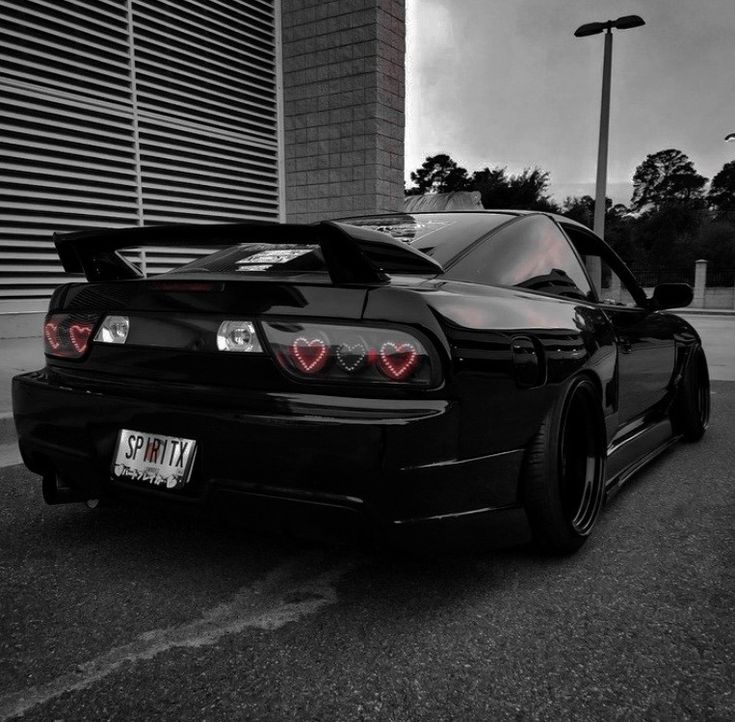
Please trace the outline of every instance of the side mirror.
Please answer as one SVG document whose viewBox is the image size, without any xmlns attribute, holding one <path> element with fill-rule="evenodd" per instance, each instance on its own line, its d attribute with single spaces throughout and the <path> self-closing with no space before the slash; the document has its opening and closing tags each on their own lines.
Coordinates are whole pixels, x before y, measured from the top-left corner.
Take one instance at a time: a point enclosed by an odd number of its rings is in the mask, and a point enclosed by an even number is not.
<svg viewBox="0 0 735 722">
<path fill-rule="evenodd" d="M 656 310 L 662 309 L 686 307 L 693 301 L 693 289 L 689 284 L 683 283 L 663 283 L 655 287 L 651 301 L 652 308 Z"/>
</svg>

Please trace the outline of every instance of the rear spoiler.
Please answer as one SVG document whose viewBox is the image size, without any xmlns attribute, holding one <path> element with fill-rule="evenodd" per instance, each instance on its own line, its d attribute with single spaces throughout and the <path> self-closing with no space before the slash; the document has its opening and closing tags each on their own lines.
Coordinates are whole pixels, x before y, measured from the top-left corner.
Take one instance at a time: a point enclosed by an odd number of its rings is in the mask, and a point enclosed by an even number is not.
<svg viewBox="0 0 735 722">
<path fill-rule="evenodd" d="M 92 282 L 141 278 L 142 274 L 138 268 L 116 252 L 122 249 L 148 245 L 174 247 L 191 245 L 199 247 L 217 247 L 249 242 L 300 245 L 320 245 L 330 277 L 334 284 L 357 283 L 382 283 L 387 281 L 386 273 L 432 274 L 444 272 L 442 266 L 432 258 L 387 234 L 340 222 L 326 221 L 311 225 L 258 222 L 227 224 L 181 224 L 93 230 L 53 235 L 53 239 L 64 270 L 70 273 L 82 273 Z"/>
</svg>

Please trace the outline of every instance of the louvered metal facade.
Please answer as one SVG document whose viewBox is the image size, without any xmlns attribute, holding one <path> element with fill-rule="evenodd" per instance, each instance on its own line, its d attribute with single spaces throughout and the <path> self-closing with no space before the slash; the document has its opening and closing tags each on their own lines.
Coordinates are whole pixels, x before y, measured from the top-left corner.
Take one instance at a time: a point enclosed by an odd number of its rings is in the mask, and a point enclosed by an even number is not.
<svg viewBox="0 0 735 722">
<path fill-rule="evenodd" d="M 173 222 L 206 222 L 250 219 L 277 220 L 282 216 L 281 165 L 278 86 L 278 0 L 3 0 L 0 10 L 0 312 L 42 310 L 53 288 L 66 281 L 49 238 L 54 231 Z M 143 257 L 149 272 L 157 272 L 195 255 L 196 249 L 182 249 L 177 254 L 149 248 Z"/>
</svg>

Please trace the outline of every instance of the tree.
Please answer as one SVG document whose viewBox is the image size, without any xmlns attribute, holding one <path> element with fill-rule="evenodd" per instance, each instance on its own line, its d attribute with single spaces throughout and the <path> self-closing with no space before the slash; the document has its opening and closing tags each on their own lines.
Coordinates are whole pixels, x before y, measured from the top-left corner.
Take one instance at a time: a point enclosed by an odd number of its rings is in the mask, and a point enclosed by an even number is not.
<svg viewBox="0 0 735 722">
<path fill-rule="evenodd" d="M 606 215 L 616 219 L 622 219 L 630 214 L 630 209 L 626 205 L 621 203 L 618 203 L 613 205 L 606 211 Z"/>
<path fill-rule="evenodd" d="M 707 259 L 710 263 L 710 268 L 719 270 L 735 268 L 735 226 L 729 223 L 721 222 L 713 222 L 703 226 L 695 245 L 695 257 Z"/>
<path fill-rule="evenodd" d="M 484 169 L 473 173 L 470 182 L 472 190 L 479 191 L 481 195 L 481 202 L 484 208 L 507 208 L 509 199 L 508 181 L 505 168 L 501 168 L 497 167 L 492 169 L 485 167 Z"/>
<path fill-rule="evenodd" d="M 406 195 L 417 195 L 425 193 L 442 193 L 465 190 L 469 190 L 469 180 L 466 169 L 461 167 L 447 154 L 439 154 L 427 157 L 422 166 L 410 174 L 411 181 L 416 185 L 406 191 Z"/>
<path fill-rule="evenodd" d="M 679 205 L 690 207 L 701 205 L 704 186 L 708 180 L 696 172 L 692 163 L 682 151 L 675 149 L 666 149 L 647 156 L 643 163 L 638 166 L 633 177 L 634 191 L 631 203 L 631 209 L 638 211 L 651 208 L 658 210 L 664 206 Z"/>
<path fill-rule="evenodd" d="M 549 173 L 538 168 L 528 168 L 518 175 L 509 176 L 505 168 L 497 168 L 491 169 L 487 167 L 482 170 L 474 172 L 470 181 L 470 189 L 480 191 L 483 208 L 524 209 L 558 212 L 558 208 L 550 199 L 547 192 L 550 181 Z"/>
<path fill-rule="evenodd" d="M 613 204 L 612 198 L 606 197 L 605 230 L 605 241 L 614 248 L 625 261 L 631 263 L 636 261 L 636 252 L 631 240 L 633 223 L 629 217 L 629 209 L 623 204 Z M 561 213 L 583 224 L 592 230 L 594 223 L 594 217 L 595 199 L 589 195 L 584 195 L 580 197 L 567 197 L 562 204 Z"/>
<path fill-rule="evenodd" d="M 562 205 L 561 211 L 564 215 L 585 225 L 591 229 L 593 228 L 595 199 L 589 195 L 566 197 Z M 606 205 L 612 205 L 611 199 L 606 198 Z"/>
<path fill-rule="evenodd" d="M 735 160 L 726 163 L 720 171 L 713 178 L 709 192 L 707 196 L 707 200 L 711 207 L 718 212 L 718 215 L 723 216 L 729 212 L 735 212 Z"/>
<path fill-rule="evenodd" d="M 561 208 L 561 213 L 587 226 L 592 230 L 594 222 L 595 199 L 589 195 L 566 197 Z M 623 218 L 629 214 L 629 209 L 623 204 L 618 203 L 614 205 L 611 198 L 606 197 L 605 201 L 605 224 L 606 228 L 620 222 Z"/>
<path fill-rule="evenodd" d="M 512 208 L 523 208 L 553 212 L 558 212 L 558 206 L 552 202 L 548 194 L 548 190 L 550 182 L 550 173 L 535 167 L 525 169 L 521 174 L 510 177 L 509 184 L 511 192 Z"/>
<path fill-rule="evenodd" d="M 672 205 L 639 218 L 632 236 L 641 261 L 653 267 L 666 266 L 687 266 L 695 260 L 695 244 L 700 232 L 702 221 L 701 215 L 696 209 L 682 205 Z"/>
</svg>

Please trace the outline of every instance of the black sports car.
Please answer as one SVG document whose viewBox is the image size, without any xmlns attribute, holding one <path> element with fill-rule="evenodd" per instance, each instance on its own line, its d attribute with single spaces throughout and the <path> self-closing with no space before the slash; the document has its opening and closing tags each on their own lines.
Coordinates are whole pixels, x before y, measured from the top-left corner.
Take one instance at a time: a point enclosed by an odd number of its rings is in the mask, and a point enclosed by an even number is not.
<svg viewBox="0 0 735 722">
<path fill-rule="evenodd" d="M 490 524 L 529 528 L 542 547 L 563 553 L 579 548 L 592 531 L 604 500 L 642 466 L 677 439 L 696 440 L 703 435 L 709 416 L 709 374 L 699 336 L 686 321 L 662 309 L 688 305 L 693 293 L 687 284 L 658 285 L 649 300 L 616 254 L 587 228 L 566 218 L 535 212 L 500 211 L 385 215 L 303 225 L 275 224 L 177 225 L 82 232 L 54 237 L 65 270 L 85 274 L 89 282 L 65 284 L 54 293 L 44 327 L 47 368 L 14 378 L 13 401 L 20 448 L 27 468 L 41 475 L 44 498 L 50 503 L 129 495 L 181 506 L 235 505 L 250 514 L 279 517 L 310 510 L 355 514 L 389 528 L 487 519 Z M 147 279 L 120 251 L 127 247 L 186 245 L 221 249 L 170 273 Z"/>
</svg>

